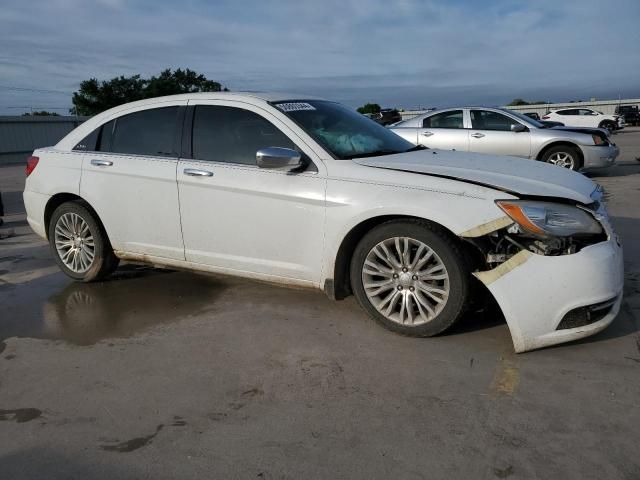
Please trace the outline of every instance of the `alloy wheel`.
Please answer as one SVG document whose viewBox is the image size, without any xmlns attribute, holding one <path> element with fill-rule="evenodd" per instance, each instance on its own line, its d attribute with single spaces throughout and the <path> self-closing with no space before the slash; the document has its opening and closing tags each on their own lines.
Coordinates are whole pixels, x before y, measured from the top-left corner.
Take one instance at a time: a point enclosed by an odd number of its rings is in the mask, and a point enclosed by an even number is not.
<svg viewBox="0 0 640 480">
<path fill-rule="evenodd" d="M 549 157 L 548 162 L 553 164 L 564 168 L 573 169 L 575 164 L 574 159 L 572 155 L 566 152 L 556 152 Z"/>
<path fill-rule="evenodd" d="M 372 248 L 367 255 L 362 268 L 362 281 L 366 295 L 373 306 L 388 319 L 401 325 L 417 326 L 427 323 L 436 318 L 446 305 L 450 289 L 448 272 L 443 262 L 433 249 L 421 241 L 407 237 L 392 237 L 379 243 Z"/>
<path fill-rule="evenodd" d="M 69 212 L 62 215 L 58 220 L 55 227 L 55 246 L 59 257 L 65 266 L 75 273 L 83 273 L 89 270 L 93 262 L 95 255 L 95 245 L 93 236 L 86 221 L 77 213 Z"/>
</svg>

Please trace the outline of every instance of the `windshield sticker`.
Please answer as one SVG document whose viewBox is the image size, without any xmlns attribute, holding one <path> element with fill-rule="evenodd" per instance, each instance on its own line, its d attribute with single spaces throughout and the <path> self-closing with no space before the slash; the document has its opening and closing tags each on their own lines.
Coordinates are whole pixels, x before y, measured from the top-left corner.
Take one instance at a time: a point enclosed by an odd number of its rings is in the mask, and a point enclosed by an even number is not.
<svg viewBox="0 0 640 480">
<path fill-rule="evenodd" d="M 295 102 L 291 103 L 280 103 L 275 106 L 284 112 L 302 111 L 309 110 L 317 110 L 313 106 L 308 103 L 302 102 Z"/>
</svg>

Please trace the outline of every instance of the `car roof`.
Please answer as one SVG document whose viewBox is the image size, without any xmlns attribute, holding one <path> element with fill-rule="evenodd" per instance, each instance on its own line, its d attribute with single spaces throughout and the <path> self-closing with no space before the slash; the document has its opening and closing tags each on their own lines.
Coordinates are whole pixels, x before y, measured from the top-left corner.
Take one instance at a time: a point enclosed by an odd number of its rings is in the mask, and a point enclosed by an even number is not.
<svg viewBox="0 0 640 480">
<path fill-rule="evenodd" d="M 249 91 L 241 91 L 233 92 L 229 91 L 227 92 L 198 92 L 156 97 L 138 101 L 125 105 L 131 105 L 142 106 L 146 104 L 154 104 L 162 101 L 179 100 L 192 100 L 203 99 L 213 100 L 217 99 L 238 100 L 249 98 L 263 100 L 267 102 L 275 102 L 291 100 L 323 100 L 322 98 L 304 94 L 297 93 L 275 92 Z"/>
<path fill-rule="evenodd" d="M 117 106 L 95 115 L 71 132 L 56 144 L 57 148 L 69 150 L 97 126 L 128 111 L 135 111 L 150 106 L 173 102 L 183 102 L 191 100 L 221 100 L 238 101 L 256 105 L 262 102 L 271 102 L 317 100 L 323 100 L 319 98 L 307 95 L 286 93 L 272 92 L 244 91 L 246 92 L 198 92 L 156 97 L 123 104 Z"/>
</svg>

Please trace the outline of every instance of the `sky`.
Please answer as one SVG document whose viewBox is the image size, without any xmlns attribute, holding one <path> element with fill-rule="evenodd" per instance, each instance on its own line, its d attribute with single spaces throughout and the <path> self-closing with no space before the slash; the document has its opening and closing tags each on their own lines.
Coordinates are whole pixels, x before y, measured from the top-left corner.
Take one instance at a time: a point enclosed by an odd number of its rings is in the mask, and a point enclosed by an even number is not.
<svg viewBox="0 0 640 480">
<path fill-rule="evenodd" d="M 391 0 L 221 0 L 217 1 L 125 0 L 0 0 L 0 115 L 16 115 L 34 108 L 64 113 L 71 105 L 71 96 L 82 80 L 94 77 L 103 81 L 120 75 L 154 75 L 166 68 L 190 68 L 234 90 L 282 91 L 326 97 L 356 107 L 370 101 L 389 107 L 417 108 L 462 104 L 501 105 L 517 97 L 533 100 L 559 101 L 640 97 L 640 0 L 451 0 L 447 1 Z"/>
</svg>

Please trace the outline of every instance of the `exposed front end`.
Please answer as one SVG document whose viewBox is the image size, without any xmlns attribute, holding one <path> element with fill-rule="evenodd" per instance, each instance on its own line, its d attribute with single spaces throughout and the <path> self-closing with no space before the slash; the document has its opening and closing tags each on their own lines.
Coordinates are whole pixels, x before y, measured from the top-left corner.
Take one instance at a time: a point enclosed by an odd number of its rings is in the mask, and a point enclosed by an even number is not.
<svg viewBox="0 0 640 480">
<path fill-rule="evenodd" d="M 499 305 L 509 326 L 516 352 L 522 352 L 578 339 L 592 335 L 602 330 L 613 321 L 621 306 L 624 279 L 623 252 L 617 236 L 610 224 L 604 206 L 594 201 L 597 210 L 581 209 L 596 220 L 602 229 L 599 234 L 571 239 L 536 239 L 531 236 L 529 244 L 511 233 L 517 230 L 517 222 L 499 231 L 492 232 L 494 245 L 506 244 L 502 248 L 505 254 L 495 250 L 487 255 L 488 260 L 496 262 L 491 269 L 474 273 L 476 277 L 485 284 Z M 558 246 L 545 250 L 545 244 Z"/>
</svg>

